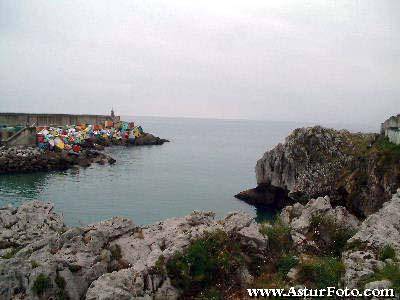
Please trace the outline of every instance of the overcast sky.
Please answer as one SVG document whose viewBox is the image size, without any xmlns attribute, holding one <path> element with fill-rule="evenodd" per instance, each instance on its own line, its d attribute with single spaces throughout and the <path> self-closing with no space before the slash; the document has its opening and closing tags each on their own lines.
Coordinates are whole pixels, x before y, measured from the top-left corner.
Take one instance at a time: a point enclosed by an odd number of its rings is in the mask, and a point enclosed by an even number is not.
<svg viewBox="0 0 400 300">
<path fill-rule="evenodd" d="M 400 113 L 400 1 L 370 0 L 351 1 L 217 0 L 138 0 L 32 1 L 0 0 L 0 111 L 80 113 L 108 113 L 112 105 L 119 115 L 138 115 L 233 118 L 323 122 L 351 122 L 362 123 L 379 122 L 391 114 Z"/>
</svg>

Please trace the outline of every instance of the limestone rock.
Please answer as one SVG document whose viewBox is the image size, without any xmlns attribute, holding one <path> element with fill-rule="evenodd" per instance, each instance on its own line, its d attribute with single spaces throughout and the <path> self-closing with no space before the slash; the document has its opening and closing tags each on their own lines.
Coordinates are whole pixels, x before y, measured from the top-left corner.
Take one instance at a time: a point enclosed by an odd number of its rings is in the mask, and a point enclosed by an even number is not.
<svg viewBox="0 0 400 300">
<path fill-rule="evenodd" d="M 379 253 L 382 248 L 389 245 L 395 250 L 397 259 L 400 257 L 400 190 L 393 196 L 391 201 L 385 203 L 382 209 L 368 217 L 361 225 L 359 231 L 347 242 L 350 249 L 343 254 L 343 260 L 346 270 L 344 278 L 345 284 L 350 287 L 354 287 L 358 286 L 359 282 L 379 269 L 383 267 L 386 263 L 390 263 L 390 260 L 380 261 Z"/>
<path fill-rule="evenodd" d="M 267 239 L 259 233 L 259 227 L 252 217 L 243 213 L 232 213 L 222 220 L 215 220 L 213 212 L 195 212 L 185 217 L 168 219 L 152 225 L 138 227 L 128 218 L 118 217 L 86 226 L 69 228 L 64 225 L 61 217 L 54 213 L 52 204 L 35 201 L 25 203 L 18 208 L 7 207 L 0 209 L 0 256 L 0 299 L 45 299 L 62 297 L 74 300 L 89 299 L 177 299 L 180 295 L 180 291 L 173 287 L 169 278 L 164 274 L 156 271 L 160 259 L 167 260 L 177 252 L 183 251 L 191 242 L 200 237 L 206 232 L 222 229 L 250 252 L 245 254 L 263 255 L 267 248 Z M 240 272 L 244 281 L 252 277 L 244 267 Z"/>
</svg>

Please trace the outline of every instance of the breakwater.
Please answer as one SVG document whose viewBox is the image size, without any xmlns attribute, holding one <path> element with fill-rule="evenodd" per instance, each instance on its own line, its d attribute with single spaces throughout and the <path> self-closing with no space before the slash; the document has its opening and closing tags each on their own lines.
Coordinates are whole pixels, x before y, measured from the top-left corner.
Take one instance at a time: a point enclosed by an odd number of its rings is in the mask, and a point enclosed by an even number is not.
<svg viewBox="0 0 400 300">
<path fill-rule="evenodd" d="M 0 113 L 0 125 L 15 126 L 59 126 L 79 124 L 104 124 L 106 121 L 111 120 L 117 122 L 121 121 L 119 116 L 102 115 L 78 114 L 49 114 L 43 113 L 39 114 L 29 113 Z"/>
<path fill-rule="evenodd" d="M 90 149 L 82 151 L 79 155 L 72 154 L 65 151 L 59 152 L 41 151 L 36 147 L 30 147 L 16 146 L 14 147 L 0 147 L 0 174 L 13 173 L 60 170 L 64 170 L 76 165 L 86 167 L 93 163 L 104 164 L 111 164 L 115 163 L 115 160 L 109 156 L 96 150 L 92 150 Z"/>
</svg>

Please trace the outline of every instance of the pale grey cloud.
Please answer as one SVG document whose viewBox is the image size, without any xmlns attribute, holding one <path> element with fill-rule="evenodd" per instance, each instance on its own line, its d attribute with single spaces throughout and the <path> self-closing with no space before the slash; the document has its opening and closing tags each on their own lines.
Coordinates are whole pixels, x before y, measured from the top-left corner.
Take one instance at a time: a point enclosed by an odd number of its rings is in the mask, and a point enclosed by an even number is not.
<svg viewBox="0 0 400 300">
<path fill-rule="evenodd" d="M 400 2 L 396 0 L 330 1 L 288 1 L 280 0 L 226 1 L 207 0 L 197 1 L 184 0 L 116 1 L 95 0 L 77 1 L 28 1 L 0 0 L 0 111 L 104 113 L 113 105 L 119 114 L 208 117 L 341 122 L 377 122 L 388 115 L 400 112 Z"/>
</svg>

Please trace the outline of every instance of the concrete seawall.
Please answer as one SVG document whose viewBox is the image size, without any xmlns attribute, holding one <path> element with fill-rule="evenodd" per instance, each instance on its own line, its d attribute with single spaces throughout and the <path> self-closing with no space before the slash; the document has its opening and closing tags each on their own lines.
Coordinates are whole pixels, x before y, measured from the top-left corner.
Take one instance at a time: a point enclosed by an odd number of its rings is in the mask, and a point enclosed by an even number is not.
<svg viewBox="0 0 400 300">
<path fill-rule="evenodd" d="M 104 121 L 111 120 L 111 116 L 107 115 L 89 115 L 59 114 L 41 114 L 19 113 L 0 113 L 0 125 L 15 126 L 21 125 L 24 126 L 59 126 L 81 124 L 104 124 Z M 120 117 L 118 115 L 113 119 L 116 121 L 120 121 Z"/>
</svg>

